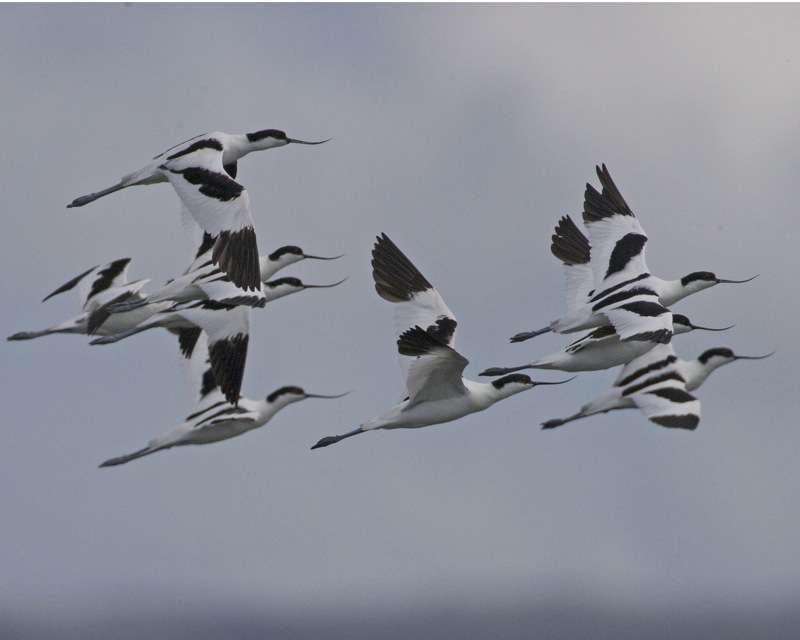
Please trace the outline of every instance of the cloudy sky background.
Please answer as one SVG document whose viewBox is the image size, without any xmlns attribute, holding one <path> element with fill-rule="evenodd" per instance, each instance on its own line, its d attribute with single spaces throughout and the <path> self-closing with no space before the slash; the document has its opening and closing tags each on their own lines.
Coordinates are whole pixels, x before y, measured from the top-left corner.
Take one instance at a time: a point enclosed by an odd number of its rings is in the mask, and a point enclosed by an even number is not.
<svg viewBox="0 0 800 640">
<path fill-rule="evenodd" d="M 285 272 L 315 283 L 351 276 L 340 289 L 306 293 L 278 302 L 255 317 L 244 390 L 254 398 L 290 383 L 321 393 L 357 390 L 340 402 L 294 404 L 262 430 L 220 445 L 171 451 L 113 470 L 97 470 L 100 460 L 133 450 L 178 422 L 191 409 L 173 337 L 152 332 L 110 347 L 87 347 L 84 337 L 62 336 L 2 345 L 3 444 L 0 450 L 0 503 L 3 515 L 0 610 L 39 619 L 159 610 L 172 613 L 208 602 L 230 614 L 226 604 L 309 615 L 491 607 L 527 611 L 556 602 L 609 609 L 624 615 L 650 607 L 689 613 L 715 607 L 751 612 L 795 601 L 800 585 L 798 487 L 797 277 L 797 174 L 800 163 L 800 6 L 504 6 L 141 6 L 5 6 L 0 9 L 0 75 L 4 82 L 0 166 L 4 187 L 0 329 L 4 335 L 54 324 L 76 313 L 74 297 L 39 300 L 66 279 L 96 263 L 131 255 L 131 276 L 163 280 L 185 267 L 187 251 L 174 193 L 165 185 L 126 191 L 79 210 L 63 208 L 73 197 L 108 185 L 164 148 L 205 130 L 249 131 L 276 126 L 301 139 L 334 138 L 323 147 L 293 147 L 252 156 L 240 165 L 239 179 L 250 191 L 263 254 L 289 242 L 317 254 L 347 253 L 338 263 L 303 263 Z M 459 348 L 470 360 L 471 378 L 487 366 L 517 364 L 560 347 L 557 335 L 509 346 L 507 336 L 556 318 L 563 306 L 560 267 L 549 253 L 549 237 L 558 215 L 580 212 L 584 184 L 604 161 L 650 235 L 648 259 L 652 272 L 671 278 L 704 268 L 733 279 L 762 274 L 749 286 L 712 288 L 676 308 L 703 325 L 737 324 L 729 334 L 692 334 L 675 340 L 685 358 L 721 344 L 748 355 L 779 349 L 771 361 L 737 363 L 717 372 L 702 389 L 703 421 L 695 434 L 656 429 L 635 412 L 615 413 L 542 434 L 540 421 L 569 413 L 607 387 L 615 373 L 586 374 L 564 387 L 538 388 L 457 423 L 418 431 L 369 434 L 312 454 L 307 448 L 321 436 L 348 430 L 396 401 L 404 389 L 395 360 L 390 307 L 373 292 L 368 257 L 375 233 L 387 232 L 438 288 L 459 318 Z"/>
</svg>

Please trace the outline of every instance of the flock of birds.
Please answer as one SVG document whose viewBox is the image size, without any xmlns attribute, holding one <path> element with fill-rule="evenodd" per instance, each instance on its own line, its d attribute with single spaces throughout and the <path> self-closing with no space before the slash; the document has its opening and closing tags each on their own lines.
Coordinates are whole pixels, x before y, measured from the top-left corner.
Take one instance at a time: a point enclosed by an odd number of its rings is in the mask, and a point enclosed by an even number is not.
<svg viewBox="0 0 800 640">
<path fill-rule="evenodd" d="M 672 313 L 668 307 L 687 296 L 720 283 L 741 283 L 753 280 L 724 280 L 709 272 L 693 272 L 677 280 L 664 280 L 650 274 L 645 261 L 646 234 L 604 166 L 597 168 L 601 189 L 586 184 L 583 211 L 584 233 L 569 215 L 561 218 L 555 228 L 550 251 L 565 265 L 567 312 L 542 329 L 516 334 L 510 342 L 522 342 L 546 332 L 565 333 L 589 331 L 557 352 L 518 367 L 486 369 L 481 375 L 496 378 L 487 384 L 462 377 L 469 361 L 455 349 L 456 319 L 436 289 L 387 235 L 378 236 L 372 252 L 373 279 L 378 296 L 393 304 L 397 348 L 406 379 L 406 396 L 390 409 L 349 432 L 320 439 L 311 449 L 325 447 L 352 436 L 377 429 L 418 428 L 455 420 L 538 385 L 560 385 L 574 378 L 552 382 L 536 381 L 518 371 L 531 368 L 579 372 L 622 366 L 611 390 L 582 406 L 575 415 L 542 423 L 547 430 L 586 416 L 635 407 L 658 426 L 695 430 L 700 420 L 700 402 L 691 393 L 718 367 L 740 359 L 760 359 L 772 355 L 742 356 L 725 347 L 708 349 L 691 361 L 676 358 L 671 336 L 695 330 L 726 331 L 693 324 L 686 316 Z M 203 235 L 189 268 L 152 293 L 142 293 L 149 280 L 128 281 L 129 257 L 85 270 L 43 299 L 77 288 L 82 311 L 73 318 L 44 330 L 15 333 L 8 340 L 24 340 L 58 333 L 96 336 L 90 344 L 110 344 L 152 328 L 164 328 L 177 336 L 181 354 L 188 360 L 198 392 L 196 405 L 180 425 L 132 453 L 107 460 L 100 467 L 116 466 L 171 447 L 218 442 L 263 426 L 284 406 L 309 398 L 335 399 L 347 394 L 315 395 L 295 386 L 283 386 L 259 401 L 240 396 L 249 342 L 250 313 L 279 298 L 307 289 L 336 287 L 345 280 L 323 285 L 308 285 L 293 277 L 272 278 L 278 271 L 301 260 L 335 260 L 343 256 L 312 256 L 296 246 L 283 246 L 268 255 L 260 256 L 248 192 L 236 179 L 238 161 L 249 153 L 293 144 L 318 145 L 327 140 L 312 142 L 289 138 L 283 131 L 269 129 L 246 134 L 209 133 L 200 135 L 168 149 L 109 188 L 77 198 L 67 207 L 80 207 L 127 187 L 169 182 L 180 199 L 183 213 Z"/>
</svg>

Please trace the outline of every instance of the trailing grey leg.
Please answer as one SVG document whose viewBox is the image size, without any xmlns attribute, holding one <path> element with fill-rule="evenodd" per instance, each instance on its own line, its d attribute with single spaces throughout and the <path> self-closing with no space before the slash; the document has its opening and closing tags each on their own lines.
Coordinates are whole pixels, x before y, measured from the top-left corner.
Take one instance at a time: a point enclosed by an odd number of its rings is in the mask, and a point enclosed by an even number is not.
<svg viewBox="0 0 800 640">
<path fill-rule="evenodd" d="M 90 203 L 100 198 L 132 185 L 127 185 L 119 183 L 111 187 L 92 193 L 84 195 L 74 199 L 67 207 L 68 208 L 80 207 Z"/>
<path fill-rule="evenodd" d="M 582 411 L 580 411 L 575 414 L 571 416 L 561 419 L 552 419 L 542 423 L 542 429 L 550 429 L 558 427 L 575 420 L 585 417 L 591 414 L 586 414 Z"/>
<path fill-rule="evenodd" d="M 336 443 L 346 438 L 365 432 L 363 428 L 360 427 L 352 431 L 341 435 L 331 436 L 325 437 L 319 440 L 315 445 L 311 447 L 312 450 L 315 449 L 328 446 Z"/>
<path fill-rule="evenodd" d="M 169 447 L 146 447 L 133 453 L 109 459 L 100 464 L 98 468 L 102 468 L 124 464 L 131 461 L 151 454 Z"/>
<path fill-rule="evenodd" d="M 541 329 L 533 331 L 528 332 L 524 332 L 516 334 L 510 338 L 510 342 L 514 343 L 518 342 L 522 342 L 535 337 L 552 331 L 552 327 L 548 326 Z"/>
</svg>

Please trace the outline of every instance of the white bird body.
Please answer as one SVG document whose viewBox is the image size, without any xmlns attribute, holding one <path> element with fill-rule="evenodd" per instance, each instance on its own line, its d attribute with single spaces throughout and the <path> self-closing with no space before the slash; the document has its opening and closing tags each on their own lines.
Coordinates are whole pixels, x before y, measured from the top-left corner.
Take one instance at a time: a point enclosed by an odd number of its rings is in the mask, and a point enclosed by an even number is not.
<svg viewBox="0 0 800 640">
<path fill-rule="evenodd" d="M 493 367 L 481 372 L 485 376 L 498 376 L 530 368 L 556 370 L 571 372 L 597 371 L 624 365 L 653 348 L 654 344 L 648 341 L 622 341 L 612 327 L 607 326 L 598 328 L 569 344 L 561 350 L 539 358 L 525 365 L 509 368 Z M 673 314 L 673 335 L 678 335 L 695 330 L 724 331 L 732 327 L 712 328 L 693 325 L 687 316 L 680 314 Z"/>
<path fill-rule="evenodd" d="M 513 374 L 486 384 L 465 379 L 462 374 L 469 361 L 454 349 L 457 321 L 438 292 L 386 235 L 378 236 L 373 252 L 373 277 L 378 295 L 395 305 L 394 320 L 401 365 L 406 371 L 406 385 L 408 397 L 379 416 L 365 422 L 349 433 L 322 438 L 311 449 L 325 447 L 357 434 L 377 429 L 419 428 L 451 421 L 485 409 L 498 401 L 541 384 L 561 384 L 535 382 L 525 375 Z"/>
<path fill-rule="evenodd" d="M 710 374 L 719 367 L 739 359 L 763 359 L 773 354 L 761 356 L 737 356 L 729 348 L 716 348 L 707 350 L 694 360 L 683 360 L 676 357 L 671 345 L 658 345 L 645 354 L 627 364 L 622 368 L 612 389 L 582 406 L 578 413 L 563 419 L 550 420 L 542 424 L 545 429 L 554 428 L 580 418 L 616 410 L 639 408 L 653 422 L 661 426 L 693 430 L 700 421 L 700 402 L 688 393 L 700 387 Z"/>
<path fill-rule="evenodd" d="M 543 329 L 517 334 L 510 341 L 520 342 L 546 332 L 567 333 L 610 325 L 614 327 L 621 340 L 645 341 L 653 343 L 668 343 L 672 336 L 672 323 L 668 307 L 682 298 L 720 283 L 747 282 L 721 279 L 709 272 L 694 272 L 678 280 L 665 280 L 650 274 L 645 258 L 645 248 L 648 238 L 637 218 L 627 204 L 604 166 L 596 170 L 602 186 L 602 193 L 587 183 L 584 198 L 583 220 L 588 234 L 588 239 L 568 216 L 562 217 L 555 229 L 550 250 L 565 266 L 567 312 Z"/>
</svg>

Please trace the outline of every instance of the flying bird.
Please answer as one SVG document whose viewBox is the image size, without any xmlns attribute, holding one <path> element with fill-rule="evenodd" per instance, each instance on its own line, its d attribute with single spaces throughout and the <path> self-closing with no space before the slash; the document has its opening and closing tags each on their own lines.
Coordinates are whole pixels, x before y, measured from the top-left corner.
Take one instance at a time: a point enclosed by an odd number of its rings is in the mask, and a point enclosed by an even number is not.
<svg viewBox="0 0 800 640">
<path fill-rule="evenodd" d="M 71 279 L 46 296 L 43 301 L 70 290 L 77 289 L 82 311 L 79 315 L 43 330 L 18 332 L 8 337 L 9 341 L 27 340 L 53 334 L 111 335 L 130 329 L 170 305 L 162 303 L 134 311 L 112 315 L 110 308 L 116 304 L 127 301 L 137 301 L 142 298 L 140 291 L 149 280 L 145 279 L 129 282 L 127 275 L 130 258 L 122 258 L 105 264 L 94 266 Z"/>
<path fill-rule="evenodd" d="M 541 384 L 561 384 L 565 382 L 537 382 L 522 374 L 512 374 L 487 383 L 475 382 L 462 377 L 468 360 L 454 349 L 457 320 L 438 292 L 389 238 L 383 234 L 378 237 L 372 253 L 373 278 L 378 296 L 394 304 L 394 319 L 401 365 L 406 371 L 407 397 L 383 414 L 362 424 L 356 429 L 344 434 L 322 438 L 311 449 L 328 446 L 348 437 L 376 429 L 417 428 L 452 421 L 472 413 L 484 410 L 501 400 Z"/>
<path fill-rule="evenodd" d="M 246 290 L 257 290 L 260 286 L 260 269 L 256 235 L 247 190 L 234 179 L 238 159 L 253 151 L 283 146 L 290 143 L 319 144 L 291 139 L 279 130 L 265 130 L 251 134 L 233 135 L 219 132 L 197 136 L 156 156 L 144 167 L 123 177 L 116 185 L 92 194 L 76 198 L 68 207 L 82 206 L 101 197 L 130 186 L 169 181 L 179 197 L 183 206 L 202 229 L 215 238 L 211 260 L 226 273 L 236 285 Z"/>
<path fill-rule="evenodd" d="M 107 460 L 101 464 L 100 468 L 120 465 L 156 452 L 178 446 L 208 444 L 236 437 L 265 425 L 279 411 L 290 404 L 310 398 L 335 399 L 348 394 L 324 395 L 309 393 L 296 386 L 284 386 L 272 392 L 264 400 L 256 400 L 240 397 L 237 406 L 230 403 L 216 384 L 212 366 L 206 358 L 207 349 L 198 350 L 203 356 L 206 365 L 200 384 L 198 401 L 193 411 L 179 426 L 160 436 L 151 439 L 145 447 L 132 453 Z"/>
<path fill-rule="evenodd" d="M 583 218 L 589 237 L 585 236 L 569 216 L 562 217 L 555 229 L 550 250 L 565 266 L 567 313 L 542 329 L 517 334 L 511 338 L 511 342 L 520 342 L 548 332 L 567 333 L 611 324 L 623 340 L 642 340 L 660 343 L 668 342 L 672 334 L 668 307 L 687 296 L 720 283 L 741 283 L 750 281 L 757 276 L 744 280 L 727 280 L 705 271 L 693 272 L 678 280 L 664 280 L 650 274 L 645 259 L 645 248 L 648 238 L 637 218 L 615 185 L 607 169 L 605 165 L 596 168 L 602 187 L 602 193 L 587 183 L 584 198 Z"/>
<path fill-rule="evenodd" d="M 633 408 L 639 408 L 650 421 L 661 426 L 693 430 L 700 422 L 700 402 L 689 393 L 700 387 L 710 374 L 719 367 L 741 359 L 761 359 L 772 356 L 772 352 L 761 356 L 738 356 L 729 348 L 715 348 L 707 350 L 694 360 L 682 360 L 677 358 L 671 344 L 657 346 L 623 367 L 611 390 L 605 394 L 582 406 L 579 412 L 566 418 L 549 420 L 542 424 L 544 429 L 551 429 L 581 418 L 610 411 Z"/>
<path fill-rule="evenodd" d="M 573 372 L 596 371 L 623 365 L 645 353 L 655 345 L 646 341 L 621 341 L 613 327 L 605 326 L 595 329 L 569 344 L 562 350 L 539 358 L 525 365 L 509 368 L 493 367 L 481 372 L 481 376 L 499 376 L 527 369 L 547 369 Z M 673 336 L 696 330 L 712 331 L 716 332 L 729 330 L 733 325 L 720 328 L 712 328 L 693 324 L 686 315 L 673 314 Z"/>
</svg>

